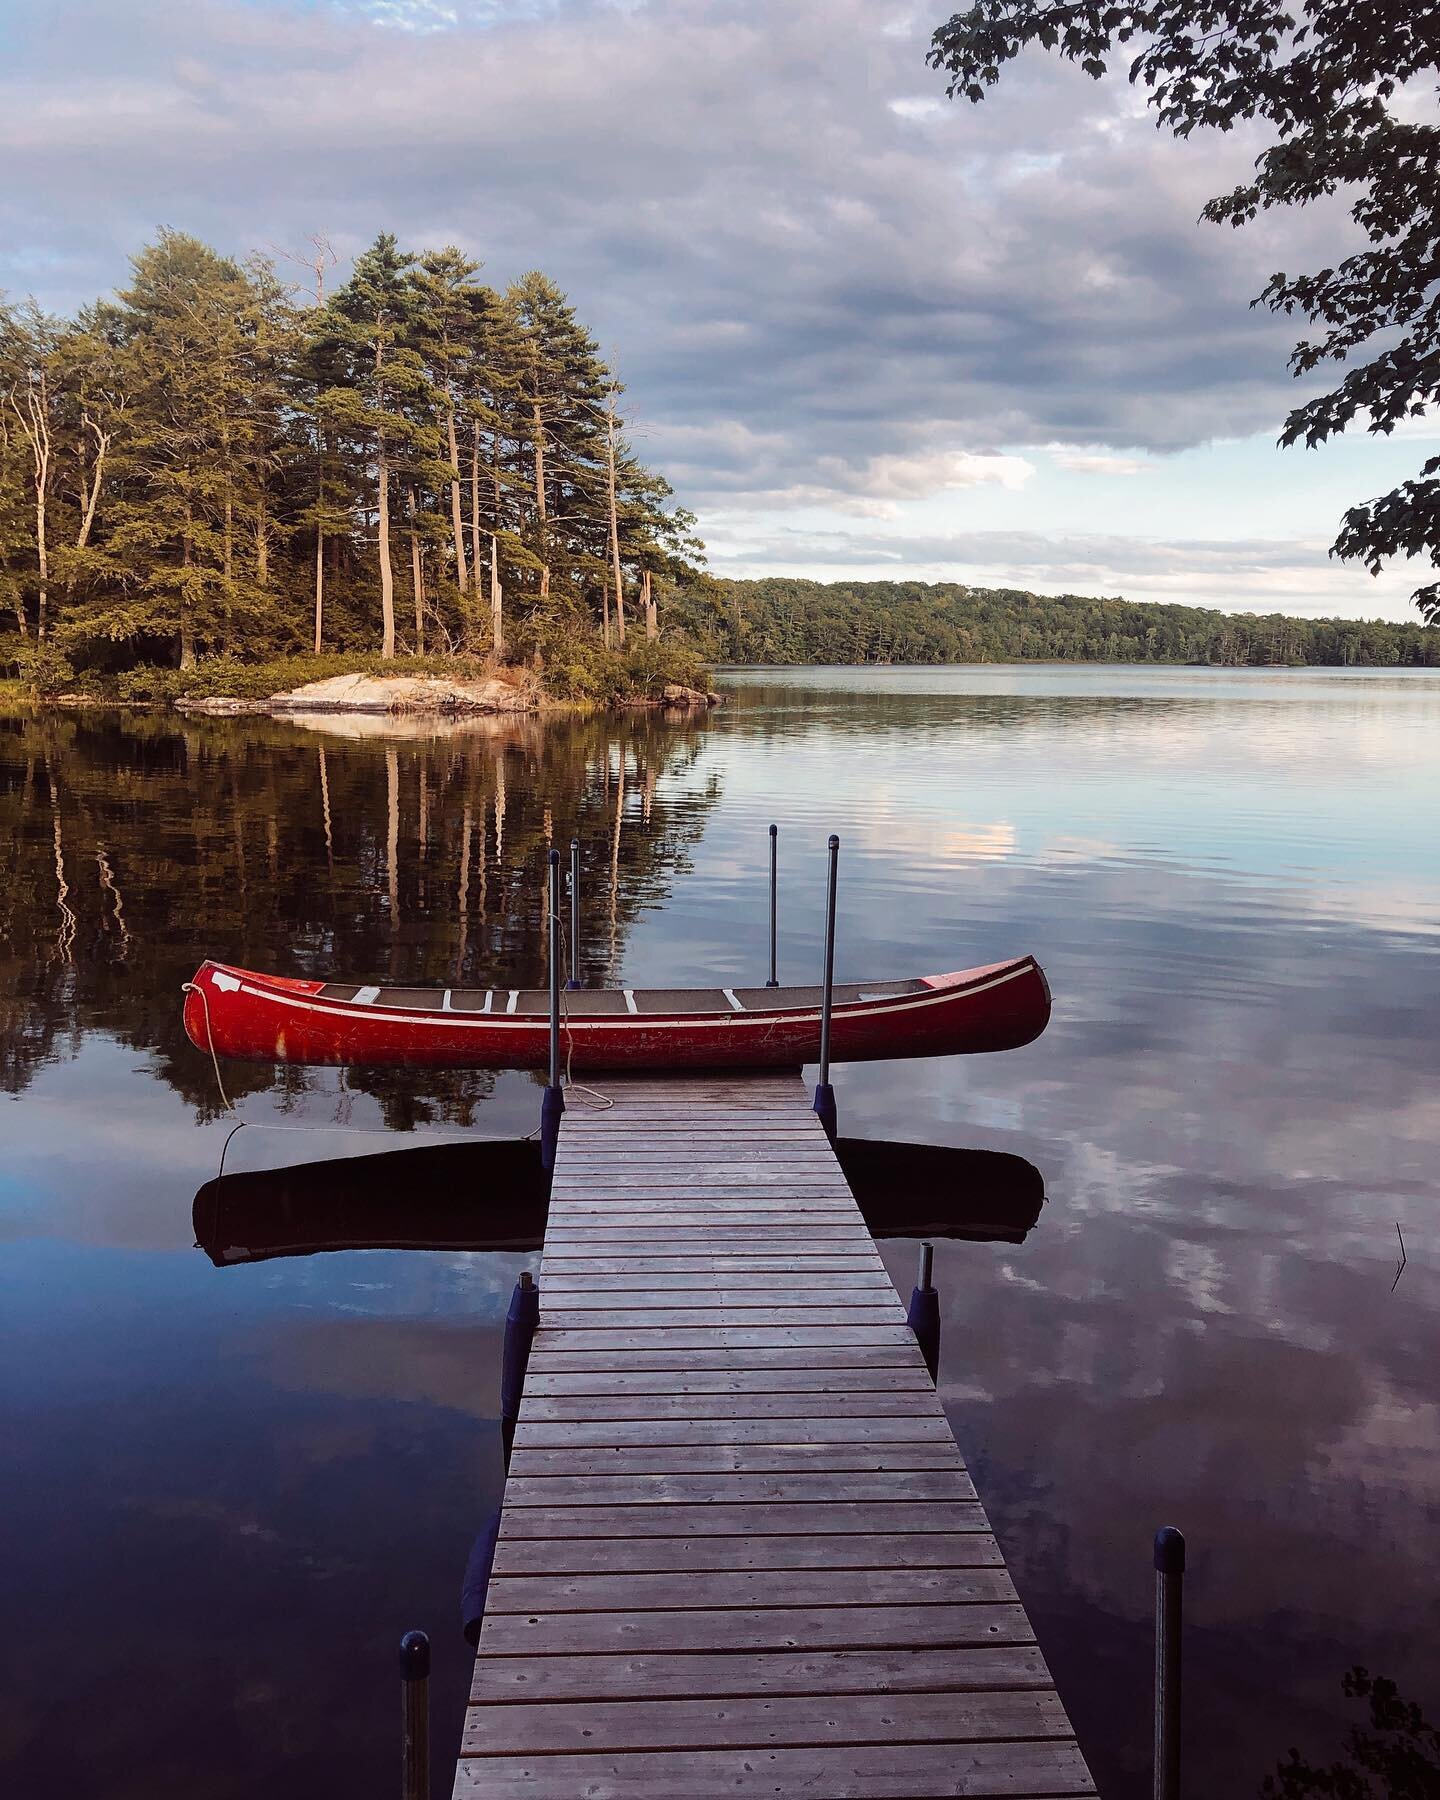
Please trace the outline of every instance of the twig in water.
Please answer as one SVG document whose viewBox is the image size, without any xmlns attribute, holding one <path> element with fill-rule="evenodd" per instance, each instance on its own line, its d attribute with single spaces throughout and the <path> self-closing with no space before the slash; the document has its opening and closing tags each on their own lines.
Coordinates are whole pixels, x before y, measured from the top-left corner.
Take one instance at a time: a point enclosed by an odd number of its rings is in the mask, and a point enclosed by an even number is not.
<svg viewBox="0 0 1440 1800">
<path fill-rule="evenodd" d="M 1398 1219 L 1396 1225 L 1397 1235 L 1399 1239 L 1401 1251 L 1401 1259 L 1396 1271 L 1391 1291 L 1393 1294 L 1406 1264 L 1407 1258 L 1403 1235 Z"/>
</svg>

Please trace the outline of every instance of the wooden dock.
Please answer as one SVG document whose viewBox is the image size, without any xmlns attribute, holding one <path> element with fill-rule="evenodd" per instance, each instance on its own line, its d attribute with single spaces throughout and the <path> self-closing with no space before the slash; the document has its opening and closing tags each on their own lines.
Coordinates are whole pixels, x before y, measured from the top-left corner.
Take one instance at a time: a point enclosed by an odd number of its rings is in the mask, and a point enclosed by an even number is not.
<svg viewBox="0 0 1440 1800">
<path fill-rule="evenodd" d="M 895 1293 L 798 1075 L 718 1075 L 695 1078 L 607 1078 L 598 1085 L 615 1105 L 598 1111 L 573 1100 L 564 1117 L 540 1279 L 541 1323 L 530 1361 L 454 1789 L 455 1800 L 747 1800 L 1093 1795 L 1094 1787 Z"/>
</svg>

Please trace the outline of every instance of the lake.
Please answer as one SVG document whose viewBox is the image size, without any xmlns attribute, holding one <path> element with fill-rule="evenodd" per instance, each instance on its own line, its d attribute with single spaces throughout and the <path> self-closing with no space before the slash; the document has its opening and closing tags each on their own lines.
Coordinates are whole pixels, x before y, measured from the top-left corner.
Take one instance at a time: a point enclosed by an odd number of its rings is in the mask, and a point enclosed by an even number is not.
<svg viewBox="0 0 1440 1800">
<path fill-rule="evenodd" d="M 87 712 L 0 718 L 0 1419 L 5 1505 L 0 1773 L 26 1800 L 223 1800 L 388 1790 L 398 1754 L 395 1643 L 413 1625 L 433 1636 L 436 1792 L 446 1792 L 471 1659 L 457 1629 L 460 1574 L 503 1477 L 497 1418 L 501 1322 L 526 1251 L 337 1250 L 217 1267 L 191 1216 L 234 1123 L 179 1024 L 180 984 L 205 954 L 289 973 L 476 985 L 542 982 L 541 892 L 547 846 L 583 842 L 582 968 L 587 982 L 749 984 L 765 978 L 767 824 L 780 825 L 780 979 L 818 977 L 828 832 L 841 834 L 838 979 L 924 974 L 1035 952 L 1055 991 L 1054 1023 L 1037 1044 L 1006 1056 L 837 1069 L 842 1132 L 1018 1153 L 1042 1171 L 1048 1202 L 1023 1242 L 939 1242 L 943 1398 L 1103 1793 L 1117 1800 L 1148 1794 L 1153 1529 L 1170 1522 L 1187 1532 L 1188 1791 L 1246 1796 L 1293 1743 L 1328 1761 L 1348 1719 L 1340 1677 L 1360 1662 L 1440 1712 L 1434 1541 L 1440 1517 L 1440 1225 L 1437 1221 L 1440 674 L 974 666 L 966 668 L 735 670 L 709 720 L 511 721 L 410 732 Z M 531 1078 L 224 1068 L 242 1117 L 226 1166 L 244 1172 L 465 1134 L 516 1138 L 538 1120 Z M 901 1238 L 882 1247 L 906 1295 L 916 1248 Z"/>
</svg>

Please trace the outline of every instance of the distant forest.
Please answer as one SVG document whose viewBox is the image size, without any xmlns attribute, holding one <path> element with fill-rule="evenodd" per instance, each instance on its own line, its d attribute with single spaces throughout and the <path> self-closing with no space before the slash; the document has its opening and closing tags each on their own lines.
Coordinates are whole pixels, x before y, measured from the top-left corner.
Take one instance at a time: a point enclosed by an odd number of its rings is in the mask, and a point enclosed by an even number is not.
<svg viewBox="0 0 1440 1800">
<path fill-rule="evenodd" d="M 616 376 L 564 294 L 540 271 L 498 290 L 479 280 L 479 266 L 453 247 L 413 254 L 382 233 L 339 285 L 327 281 L 335 255 L 316 239 L 306 293 L 298 298 L 268 258 L 233 259 L 184 234 L 166 232 L 136 255 L 129 285 L 66 319 L 0 301 L 0 666 L 60 656 L 99 672 L 145 663 L 193 664 L 220 651 L 251 660 L 291 652 L 525 653 L 580 632 L 621 648 L 629 630 L 657 635 L 657 582 L 693 567 L 692 520 L 627 444 Z"/>
<path fill-rule="evenodd" d="M 913 582 L 819 582 L 799 579 L 723 580 L 704 578 L 688 585 L 671 601 L 667 617 L 684 628 L 707 659 L 717 662 L 788 664 L 819 663 L 859 664 L 1041 661 L 1199 664 L 1219 666 L 1348 665 L 1440 667 L 1440 628 L 1345 619 L 1303 619 L 1279 615 L 1230 614 L 1187 606 Z"/>
</svg>

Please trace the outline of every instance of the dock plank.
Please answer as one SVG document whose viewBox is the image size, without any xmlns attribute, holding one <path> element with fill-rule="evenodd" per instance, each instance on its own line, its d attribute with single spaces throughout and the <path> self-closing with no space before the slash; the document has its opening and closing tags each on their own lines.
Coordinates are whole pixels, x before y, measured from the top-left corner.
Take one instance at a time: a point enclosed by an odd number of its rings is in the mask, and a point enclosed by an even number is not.
<svg viewBox="0 0 1440 1800">
<path fill-rule="evenodd" d="M 797 1077 L 739 1072 L 690 1078 L 599 1077 L 610 1106 L 573 1105 L 565 1112 L 540 1272 L 541 1324 L 530 1356 L 454 1788 L 455 1800 L 748 1800 L 859 1800 L 1092 1795 L 1095 1788 L 890 1280 Z"/>
</svg>

